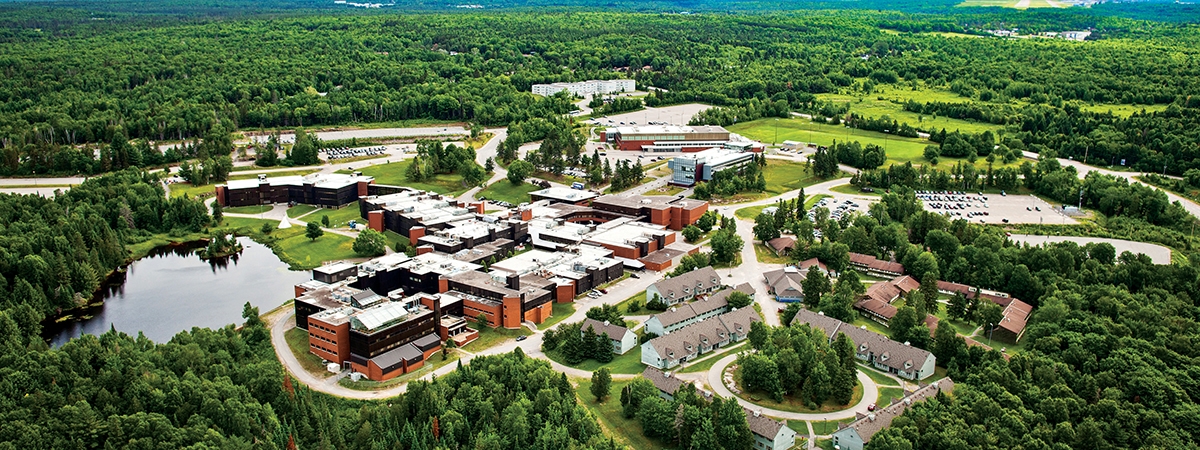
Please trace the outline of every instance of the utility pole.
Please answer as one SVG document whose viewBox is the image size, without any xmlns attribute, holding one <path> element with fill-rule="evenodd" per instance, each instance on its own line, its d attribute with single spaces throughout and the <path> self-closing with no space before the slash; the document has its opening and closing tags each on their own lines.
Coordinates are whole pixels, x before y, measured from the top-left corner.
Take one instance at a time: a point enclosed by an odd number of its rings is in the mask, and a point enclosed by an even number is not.
<svg viewBox="0 0 1200 450">
<path fill-rule="evenodd" d="M 774 120 L 774 135 L 773 144 L 777 144 L 778 142 L 777 137 L 778 139 L 778 118 L 777 118 L 775 119 Z"/>
<path fill-rule="evenodd" d="M 1082 208 L 1082 199 L 1084 191 L 1084 189 L 1082 188 L 1080 189 L 1079 200 L 1079 204 L 1078 206 L 1081 211 Z"/>
</svg>

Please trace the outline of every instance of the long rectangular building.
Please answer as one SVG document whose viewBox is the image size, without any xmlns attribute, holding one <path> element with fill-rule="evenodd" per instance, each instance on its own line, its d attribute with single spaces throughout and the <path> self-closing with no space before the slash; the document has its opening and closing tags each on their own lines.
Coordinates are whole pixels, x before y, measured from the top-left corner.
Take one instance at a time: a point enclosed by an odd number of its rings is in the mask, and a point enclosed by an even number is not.
<svg viewBox="0 0 1200 450">
<path fill-rule="evenodd" d="M 589 95 L 618 93 L 635 91 L 636 87 L 635 81 L 631 79 L 616 79 L 614 80 L 592 80 L 577 82 L 566 82 L 532 85 L 531 90 L 533 94 L 544 96 L 550 96 L 560 92 L 565 91 L 575 96 L 584 97 Z"/>
<path fill-rule="evenodd" d="M 317 173 L 303 176 L 269 177 L 261 174 L 256 179 L 232 180 L 215 188 L 216 199 L 219 204 L 225 207 L 249 206 L 280 203 L 299 203 L 331 208 L 339 207 L 355 201 L 368 193 L 368 186 L 374 183 L 374 178 L 357 174 L 334 174 Z"/>
<path fill-rule="evenodd" d="M 722 127 L 718 126 L 622 126 L 606 132 L 606 140 L 611 141 L 615 148 L 621 150 L 655 152 L 697 152 L 715 147 L 724 147 L 730 140 L 730 133 Z"/>
<path fill-rule="evenodd" d="M 887 337 L 864 328 L 859 328 L 823 314 L 801 309 L 793 319 L 792 324 L 807 324 L 824 332 L 830 342 L 834 341 L 839 333 L 844 334 L 854 342 L 857 358 L 870 364 L 876 368 L 910 380 L 918 380 L 926 378 L 934 374 L 936 359 L 934 355 L 925 350 L 912 346 L 908 343 L 900 343 L 892 340 Z"/>
<path fill-rule="evenodd" d="M 687 154 L 675 157 L 668 162 L 668 166 L 672 171 L 671 185 L 691 186 L 698 182 L 712 180 L 714 174 L 722 170 L 738 168 L 753 163 L 756 154 L 752 152 L 727 149 L 723 148 L 712 148 L 692 154 Z"/>
</svg>

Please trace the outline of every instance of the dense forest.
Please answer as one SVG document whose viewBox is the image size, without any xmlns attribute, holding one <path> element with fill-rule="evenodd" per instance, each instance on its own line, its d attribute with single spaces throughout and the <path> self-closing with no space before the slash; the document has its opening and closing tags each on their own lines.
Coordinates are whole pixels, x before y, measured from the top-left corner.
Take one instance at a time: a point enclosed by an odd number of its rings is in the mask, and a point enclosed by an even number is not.
<svg viewBox="0 0 1200 450">
<path fill-rule="evenodd" d="M 14 17 L 0 57 L 5 75 L 0 84 L 0 173 L 99 172 L 105 168 L 50 164 L 58 152 L 101 152 L 116 136 L 163 141 L 198 139 L 242 129 L 377 123 L 413 119 L 472 122 L 498 126 L 564 114 L 573 108 L 564 97 L 540 98 L 527 92 L 533 83 L 626 77 L 668 90 L 646 98 L 648 106 L 699 101 L 722 107 L 699 117 L 700 122 L 724 124 L 798 111 L 829 112 L 814 95 L 887 83 L 900 87 L 941 86 L 970 99 L 972 119 L 1006 123 L 1028 144 L 1061 147 L 1063 156 L 1089 149 L 1099 158 L 1120 157 L 1137 168 L 1167 164 L 1180 173 L 1199 164 L 1195 145 L 1196 102 L 1189 97 L 1200 90 L 1195 30 L 1157 23 L 1060 12 L 1023 15 L 986 14 L 955 16 L 867 12 L 730 15 L 680 15 L 566 12 L 551 14 L 372 14 L 199 21 L 168 26 L 70 25 L 60 34 L 33 32 Z M 1110 38 L 1085 44 L 1052 40 L 954 39 L 931 34 L 881 32 L 892 23 L 933 24 L 949 20 L 970 27 L 1063 24 L 1093 27 Z M 1079 115 L 1072 105 L 1079 103 L 1175 103 L 1171 110 L 1126 118 L 1100 114 Z M 960 104 L 908 106 L 955 117 Z M 851 121 L 869 126 L 881 118 L 858 117 Z M 894 132 L 912 133 L 898 123 Z M 32 14 L 18 9 L 16 18 Z"/>
</svg>

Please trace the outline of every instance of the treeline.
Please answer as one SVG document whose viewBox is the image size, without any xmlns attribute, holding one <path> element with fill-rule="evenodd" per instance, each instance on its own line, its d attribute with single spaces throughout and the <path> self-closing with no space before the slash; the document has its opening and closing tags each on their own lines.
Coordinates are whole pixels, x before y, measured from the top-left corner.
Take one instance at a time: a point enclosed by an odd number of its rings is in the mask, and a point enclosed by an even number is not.
<svg viewBox="0 0 1200 450">
<path fill-rule="evenodd" d="M 654 383 L 642 377 L 638 377 L 628 384 L 620 394 L 623 416 L 628 419 L 637 418 L 645 435 L 681 449 L 753 450 L 756 441 L 747 423 L 745 411 L 736 400 L 725 400 L 718 396 L 712 396 L 710 400 L 700 395 L 693 383 L 682 383 L 670 400 L 663 399 Z"/>
<path fill-rule="evenodd" d="M 871 131 L 886 133 L 904 137 L 916 138 L 918 135 L 918 131 L 907 123 L 900 123 L 886 115 L 876 118 L 863 117 L 855 113 L 851 113 L 845 121 L 845 124 L 851 127 Z"/>
<path fill-rule="evenodd" d="M 427 180 L 441 174 L 454 173 L 460 175 L 464 186 L 476 186 L 487 180 L 484 169 L 475 161 L 476 153 L 472 147 L 459 147 L 453 144 L 443 145 L 441 141 L 431 140 L 419 140 L 416 146 L 417 155 L 413 158 L 405 173 L 408 181 L 419 182 Z"/>
</svg>

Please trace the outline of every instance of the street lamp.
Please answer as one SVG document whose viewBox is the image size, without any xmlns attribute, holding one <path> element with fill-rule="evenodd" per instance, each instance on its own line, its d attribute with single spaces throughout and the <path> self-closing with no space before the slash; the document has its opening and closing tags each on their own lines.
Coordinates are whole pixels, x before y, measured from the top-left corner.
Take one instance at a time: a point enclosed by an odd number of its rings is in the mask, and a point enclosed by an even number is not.
<svg viewBox="0 0 1200 450">
<path fill-rule="evenodd" d="M 890 130 L 885 129 L 884 131 L 885 137 L 885 148 L 884 146 L 885 153 L 886 153 L 888 145 L 888 134 Z"/>
<path fill-rule="evenodd" d="M 773 144 L 777 144 L 778 130 L 778 118 L 777 118 L 775 119 L 774 120 L 774 135 Z"/>
</svg>

